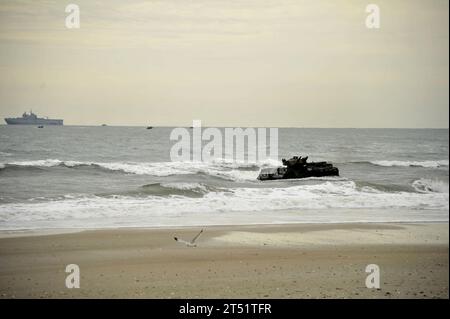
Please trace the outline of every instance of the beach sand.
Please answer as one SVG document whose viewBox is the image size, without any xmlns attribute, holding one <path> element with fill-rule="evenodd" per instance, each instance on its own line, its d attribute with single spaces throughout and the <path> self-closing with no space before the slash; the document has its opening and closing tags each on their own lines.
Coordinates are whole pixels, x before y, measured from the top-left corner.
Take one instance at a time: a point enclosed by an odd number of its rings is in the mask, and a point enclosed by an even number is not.
<svg viewBox="0 0 450 319">
<path fill-rule="evenodd" d="M 201 228 L 161 229 L 124 229 L 84 231 L 75 233 L 53 234 L 19 233 L 9 234 L 3 233 L 0 239 L 0 298 L 248 298 L 449 298 L 448 223 L 410 224 L 391 224 L 305 224 L 265 226 L 227 226 L 207 227 L 199 239 L 197 247 L 188 247 L 173 240 L 174 234 L 188 240 L 192 238 Z M 80 268 L 82 286 L 78 289 L 68 289 L 65 285 L 66 274 L 65 269 L 67 264 L 77 264 Z M 368 289 L 365 285 L 366 275 L 365 269 L 368 264 L 377 264 L 380 269 L 380 289 Z"/>
</svg>

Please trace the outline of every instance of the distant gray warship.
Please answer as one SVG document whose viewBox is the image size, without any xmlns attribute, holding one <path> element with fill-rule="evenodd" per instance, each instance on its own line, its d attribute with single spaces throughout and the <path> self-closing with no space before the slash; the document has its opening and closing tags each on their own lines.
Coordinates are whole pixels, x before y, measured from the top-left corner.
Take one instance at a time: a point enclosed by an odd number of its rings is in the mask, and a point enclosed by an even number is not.
<svg viewBox="0 0 450 319">
<path fill-rule="evenodd" d="M 40 118 L 35 114 L 31 111 L 29 112 L 31 113 L 24 112 L 22 116 L 23 117 L 13 118 L 5 118 L 6 123 L 9 125 L 63 125 L 63 120 L 61 119 L 56 119 Z"/>
<path fill-rule="evenodd" d="M 339 176 L 339 170 L 331 164 L 326 162 L 315 162 L 307 163 L 308 156 L 303 158 L 295 156 L 288 160 L 282 159 L 282 162 L 285 167 L 271 168 L 262 169 L 258 177 L 259 180 L 291 179 L 296 178 L 318 177 L 329 176 Z"/>
</svg>

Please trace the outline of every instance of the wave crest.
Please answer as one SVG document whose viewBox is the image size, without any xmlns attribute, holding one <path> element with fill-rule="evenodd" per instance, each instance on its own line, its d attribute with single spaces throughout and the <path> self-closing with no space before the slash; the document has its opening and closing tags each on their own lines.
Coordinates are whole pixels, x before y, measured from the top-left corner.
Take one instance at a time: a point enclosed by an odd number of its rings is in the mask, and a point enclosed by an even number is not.
<svg viewBox="0 0 450 319">
<path fill-rule="evenodd" d="M 244 181 L 255 180 L 261 168 L 282 165 L 278 161 L 272 160 L 268 160 L 260 162 L 252 163 L 218 159 L 210 162 L 113 162 L 93 162 L 71 161 L 65 161 L 57 159 L 44 159 L 46 160 L 19 161 L 0 164 L 0 170 L 11 168 L 39 168 L 62 167 L 72 168 L 93 167 L 111 171 L 118 171 L 129 174 L 144 175 L 149 175 L 159 177 L 164 177 L 174 175 L 199 174 L 204 174 L 213 176 L 232 181 Z"/>
<path fill-rule="evenodd" d="M 369 163 L 379 166 L 390 167 L 394 166 L 403 167 L 415 167 L 436 168 L 445 166 L 449 166 L 449 161 L 447 160 L 438 160 L 416 161 L 411 161 L 389 160 L 380 160 L 378 161 L 372 161 Z"/>
<path fill-rule="evenodd" d="M 422 178 L 423 179 L 415 180 L 412 184 L 413 187 L 417 192 L 422 193 L 449 193 L 449 187 L 448 183 L 445 182 L 440 180 L 434 179 L 435 180 Z"/>
<path fill-rule="evenodd" d="M 86 225 L 103 226 L 128 226 L 132 225 L 145 226 L 184 224 L 192 222 L 222 224 L 229 219 L 235 223 L 239 221 L 256 223 L 263 219 L 271 223 L 295 221 L 299 222 L 336 221 L 338 217 L 342 220 L 399 220 L 408 221 L 417 219 L 422 221 L 439 220 L 448 220 L 448 193 L 424 192 L 400 192 L 388 193 L 366 186 L 361 188 L 352 181 L 337 181 L 311 185 L 300 185 L 282 188 L 229 188 L 225 190 L 210 191 L 201 196 L 178 196 L 176 189 L 192 192 L 204 192 L 204 185 L 192 183 L 186 184 L 171 184 L 153 186 L 162 190 L 169 187 L 171 195 L 164 197 L 153 194 L 141 197 L 129 196 L 125 194 L 110 196 L 69 197 L 65 199 L 46 202 L 22 203 L 11 203 L 0 205 L 0 229 L 15 229 L 31 227 L 57 228 L 86 227 Z M 335 215 L 331 209 L 340 209 L 341 217 Z"/>
</svg>

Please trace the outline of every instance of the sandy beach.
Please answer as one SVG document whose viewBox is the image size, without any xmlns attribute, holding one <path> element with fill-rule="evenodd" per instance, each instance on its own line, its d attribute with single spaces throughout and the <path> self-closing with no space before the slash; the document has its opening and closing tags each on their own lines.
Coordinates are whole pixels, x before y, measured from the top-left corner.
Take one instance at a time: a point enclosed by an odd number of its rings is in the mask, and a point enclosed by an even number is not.
<svg viewBox="0 0 450 319">
<path fill-rule="evenodd" d="M 87 231 L 61 234 L 3 233 L 0 239 L 0 297 L 5 298 L 257 298 L 448 298 L 449 277 L 448 254 L 448 223 L 423 224 L 305 224 L 266 226 L 226 226 L 207 227 L 199 239 L 197 247 L 188 247 L 173 240 L 174 235 L 188 240 L 198 232 L 200 228 L 164 229 L 123 229 Z M 78 289 L 68 289 L 65 285 L 66 274 L 65 267 L 69 264 L 77 264 L 80 268 L 82 286 Z M 380 289 L 368 289 L 365 285 L 365 267 L 369 264 L 377 264 L 380 269 Z"/>
</svg>

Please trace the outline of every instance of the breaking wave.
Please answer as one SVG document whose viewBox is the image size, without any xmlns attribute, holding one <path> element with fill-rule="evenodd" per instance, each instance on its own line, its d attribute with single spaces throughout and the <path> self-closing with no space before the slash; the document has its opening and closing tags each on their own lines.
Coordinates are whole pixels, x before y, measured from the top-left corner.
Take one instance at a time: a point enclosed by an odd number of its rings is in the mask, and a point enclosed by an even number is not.
<svg viewBox="0 0 450 319">
<path fill-rule="evenodd" d="M 241 162 L 225 160 L 216 160 L 209 162 L 146 162 L 142 163 L 132 162 L 127 163 L 123 162 L 113 162 L 109 163 L 95 162 L 69 161 L 64 161 L 56 159 L 45 159 L 47 160 L 21 161 L 0 164 L 0 169 L 16 169 L 37 168 L 56 167 L 77 168 L 90 167 L 113 171 L 117 171 L 130 174 L 143 175 L 148 175 L 162 177 L 174 175 L 197 174 L 205 174 L 214 176 L 233 181 L 238 181 L 255 180 L 259 172 L 260 168 L 281 165 L 281 163 L 275 160 L 267 160 L 262 162 L 254 163 Z"/>
<path fill-rule="evenodd" d="M 126 194 L 111 196 L 96 196 L 92 195 L 44 202 L 26 203 L 11 203 L 0 205 L 0 228 L 26 227 L 26 225 L 35 225 L 49 227 L 88 227 L 91 223 L 97 227 L 118 226 L 138 226 L 191 224 L 194 219 L 199 224 L 205 223 L 224 224 L 223 219 L 231 218 L 235 222 L 257 222 L 271 215 L 271 222 L 302 222 L 314 220 L 319 212 L 331 209 L 343 209 L 339 218 L 352 221 L 352 209 L 368 209 L 370 212 L 356 214 L 360 218 L 371 218 L 384 221 L 392 219 L 386 211 L 394 208 L 396 220 L 410 221 L 415 218 L 422 220 L 448 220 L 449 196 L 448 192 L 436 192 L 428 186 L 419 192 L 384 192 L 368 186 L 360 187 L 352 181 L 327 181 L 316 185 L 299 185 L 281 188 L 254 187 L 238 188 L 212 188 L 200 183 L 165 183 L 144 185 L 143 188 L 150 188 L 149 193 L 142 197 L 131 196 Z M 398 213 L 404 208 L 410 212 L 403 216 Z M 425 184 L 422 180 L 413 184 L 417 187 Z M 333 216 L 327 213 L 327 218 L 336 221 Z M 438 215 L 433 215 L 435 210 L 439 210 Z M 370 211 L 378 212 L 371 215 Z M 162 197 L 161 192 L 167 192 Z M 414 214 L 413 218 L 408 214 Z"/>
<path fill-rule="evenodd" d="M 154 183 L 145 185 L 141 187 L 136 191 L 132 192 L 124 193 L 124 195 L 159 196 L 176 196 L 197 197 L 201 197 L 211 192 L 226 191 L 226 188 L 222 188 L 216 187 L 202 183 L 174 182 L 167 182 L 165 183 Z"/>
<path fill-rule="evenodd" d="M 435 180 L 422 178 L 423 179 L 415 180 L 412 184 L 413 188 L 418 192 L 423 193 L 449 193 L 449 186 L 448 182 L 445 182 L 440 180 L 434 179 Z"/>
<path fill-rule="evenodd" d="M 449 166 L 449 161 L 447 160 L 439 160 L 417 161 L 409 161 L 389 160 L 381 160 L 377 161 L 372 161 L 369 163 L 379 166 L 390 167 L 394 166 L 403 167 L 414 167 L 435 168 Z"/>
</svg>

